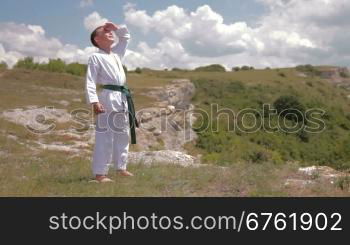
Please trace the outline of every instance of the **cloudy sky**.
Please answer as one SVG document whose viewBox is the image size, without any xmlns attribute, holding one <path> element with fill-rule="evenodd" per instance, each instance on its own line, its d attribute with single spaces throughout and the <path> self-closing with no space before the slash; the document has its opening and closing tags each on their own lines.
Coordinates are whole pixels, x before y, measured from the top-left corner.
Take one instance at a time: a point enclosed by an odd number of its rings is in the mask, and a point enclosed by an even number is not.
<svg viewBox="0 0 350 245">
<path fill-rule="evenodd" d="M 202 65 L 218 63 L 230 68 L 234 66 L 248 65 L 263 68 L 267 66 L 274 67 L 287 67 L 302 64 L 350 66 L 350 0 L 172 0 L 62 0 L 58 1 L 36 0 L 2 0 L 0 12 L 0 61 L 4 61 L 11 66 L 20 58 L 31 56 L 40 62 L 47 62 L 49 58 L 60 58 L 68 62 L 76 62 L 86 63 L 89 55 L 95 51 L 89 42 L 89 36 L 92 29 L 108 20 L 120 24 L 126 24 L 133 36 L 124 61 L 128 68 L 145 67 L 160 69 L 176 67 L 192 68 Z"/>
</svg>

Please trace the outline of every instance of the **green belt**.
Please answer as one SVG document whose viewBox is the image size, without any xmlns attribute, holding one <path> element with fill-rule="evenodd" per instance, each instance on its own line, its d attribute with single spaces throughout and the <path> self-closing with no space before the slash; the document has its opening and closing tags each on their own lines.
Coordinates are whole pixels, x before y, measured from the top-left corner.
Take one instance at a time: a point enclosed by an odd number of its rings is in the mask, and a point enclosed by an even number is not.
<svg viewBox="0 0 350 245">
<path fill-rule="evenodd" d="M 134 104 L 132 99 L 130 91 L 127 85 L 122 86 L 116 85 L 103 85 L 102 88 L 105 89 L 122 92 L 126 96 L 128 105 L 129 115 L 129 122 L 131 134 L 131 144 L 136 144 L 136 136 L 135 125 L 138 129 L 139 125 L 138 122 L 136 119 Z"/>
</svg>

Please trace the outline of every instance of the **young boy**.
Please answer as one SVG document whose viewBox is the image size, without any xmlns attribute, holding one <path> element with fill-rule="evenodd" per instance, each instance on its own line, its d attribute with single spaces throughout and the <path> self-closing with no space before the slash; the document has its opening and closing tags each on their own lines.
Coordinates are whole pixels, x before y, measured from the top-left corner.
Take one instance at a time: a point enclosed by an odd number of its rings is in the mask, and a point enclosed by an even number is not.
<svg viewBox="0 0 350 245">
<path fill-rule="evenodd" d="M 96 118 L 95 144 L 92 162 L 92 167 L 93 173 L 97 182 L 113 182 L 107 175 L 110 161 L 112 161 L 116 168 L 118 173 L 123 176 L 133 176 L 133 174 L 126 170 L 129 145 L 129 122 L 132 133 L 132 144 L 136 143 L 135 129 L 138 125 L 134 115 L 134 109 L 129 90 L 126 85 L 126 79 L 121 60 L 124 57 L 130 37 L 128 30 L 125 26 L 120 26 L 109 22 L 104 25 L 97 28 L 91 33 L 91 43 L 100 50 L 91 55 L 88 62 L 88 66 L 86 78 L 86 89 L 87 101 L 92 105 Z M 98 96 L 96 90 L 96 84 L 102 84 L 103 91 Z M 112 32 L 114 32 L 120 41 L 115 45 L 114 36 Z"/>
</svg>

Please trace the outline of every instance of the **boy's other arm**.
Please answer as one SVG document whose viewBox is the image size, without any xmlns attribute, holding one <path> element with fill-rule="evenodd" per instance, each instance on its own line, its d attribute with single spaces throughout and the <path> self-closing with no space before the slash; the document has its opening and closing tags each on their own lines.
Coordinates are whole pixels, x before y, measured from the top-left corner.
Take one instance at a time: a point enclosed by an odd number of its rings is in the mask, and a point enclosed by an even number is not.
<svg viewBox="0 0 350 245">
<path fill-rule="evenodd" d="M 96 83 L 98 72 L 99 67 L 95 57 L 91 56 L 89 59 L 87 68 L 86 83 L 86 94 L 87 102 L 93 106 L 94 111 L 96 115 L 105 111 L 102 104 L 99 101 L 97 94 L 96 87 Z"/>
</svg>

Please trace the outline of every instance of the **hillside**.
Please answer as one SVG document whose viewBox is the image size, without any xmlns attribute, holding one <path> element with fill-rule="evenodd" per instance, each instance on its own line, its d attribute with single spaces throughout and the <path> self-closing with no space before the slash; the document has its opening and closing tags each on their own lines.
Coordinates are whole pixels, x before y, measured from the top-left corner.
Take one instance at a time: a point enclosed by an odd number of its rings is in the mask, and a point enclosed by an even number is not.
<svg viewBox="0 0 350 245">
<path fill-rule="evenodd" d="M 202 166 L 197 168 L 156 164 L 151 167 L 140 164 L 131 164 L 131 169 L 137 176 L 132 179 L 117 179 L 115 184 L 104 186 L 88 184 L 90 177 L 90 160 L 93 140 L 86 130 L 79 137 L 75 134 L 68 134 L 66 130 L 83 125 L 65 118 L 65 112 L 79 109 L 90 110 L 85 103 L 84 86 L 84 78 L 67 74 L 22 69 L 0 70 L 0 92 L 1 100 L 0 165 L 1 183 L 0 196 L 348 196 L 350 180 L 345 174 L 333 184 L 317 175 L 305 176 L 297 169 L 301 166 L 324 165 L 341 170 L 345 173 L 350 167 L 349 131 L 350 127 L 350 102 L 347 78 L 340 77 L 338 73 L 325 77 L 318 74 L 308 74 L 292 68 L 229 72 L 177 71 L 161 71 L 143 70 L 141 74 L 128 72 L 128 83 L 134 93 L 134 98 L 137 110 L 154 107 L 159 101 L 152 94 L 155 87 L 161 88 L 170 85 L 172 80 L 187 78 L 195 85 L 196 92 L 192 102 L 196 109 L 208 112 L 211 104 L 217 104 L 219 109 L 227 108 L 236 111 L 246 108 L 251 108 L 261 112 L 263 103 L 273 105 L 280 96 L 293 95 L 304 108 L 320 108 L 327 112 L 322 118 L 327 128 L 319 134 L 267 133 L 262 130 L 252 133 L 243 133 L 236 130 L 228 130 L 224 115 L 215 123 L 216 114 L 206 120 L 197 119 L 195 126 L 198 136 L 197 140 L 185 144 L 185 150 L 193 156 L 201 156 Z M 12 115 L 16 118 L 16 113 L 31 112 L 44 107 L 54 107 L 56 111 L 55 133 L 34 134 L 21 125 L 20 119 L 12 120 L 5 116 Z M 217 132 L 198 128 L 202 123 L 219 126 Z M 153 136 L 159 144 L 153 150 L 167 149 L 161 137 Z M 306 186 L 293 185 L 290 180 L 303 183 L 314 183 Z M 85 121 L 94 122 L 90 115 L 81 115 Z M 40 121 L 42 125 L 50 125 L 53 120 Z M 271 123 L 276 123 L 278 119 L 273 117 Z M 137 146 L 130 150 L 141 151 Z M 293 125 L 292 118 L 286 124 Z M 334 84 L 334 75 L 337 80 Z"/>
<path fill-rule="evenodd" d="M 300 161 L 302 165 L 327 165 L 337 169 L 350 169 L 350 106 L 349 91 L 346 86 L 349 82 L 346 78 L 334 85 L 333 76 L 325 79 L 320 76 L 302 76 L 294 69 L 279 69 L 281 70 L 247 71 L 242 71 L 230 76 L 211 75 L 198 74 L 192 78 L 197 88 L 197 92 L 194 102 L 199 108 L 209 111 L 212 104 L 217 104 L 219 109 L 225 110 L 225 108 L 233 110 L 238 117 L 235 122 L 231 117 L 229 129 L 226 116 L 220 116 L 220 120 L 215 120 L 217 115 L 213 112 L 213 120 L 209 119 L 209 124 L 219 127 L 219 131 L 213 134 L 211 130 L 203 130 L 199 135 L 198 147 L 205 150 L 205 160 L 223 165 L 231 164 L 232 160 L 254 162 L 271 161 L 276 164 L 280 164 L 286 161 Z M 278 109 L 277 104 L 281 107 L 278 113 L 289 106 L 299 110 L 302 117 L 295 119 L 272 114 L 269 118 L 268 110 L 263 106 L 268 104 L 271 109 Z M 252 116 L 240 119 L 238 112 L 248 108 L 255 114 L 255 121 Z M 314 120 L 306 121 L 312 118 L 305 111 L 313 109 L 320 112 L 314 115 Z M 253 127 L 250 131 L 239 130 L 243 119 L 248 128 Z M 269 128 L 277 128 L 276 133 L 271 130 L 265 132 Z M 320 126 L 319 130 L 311 130 L 311 128 Z M 234 130 L 231 126 L 238 125 Z M 251 127 L 255 124 L 262 126 Z"/>
</svg>

